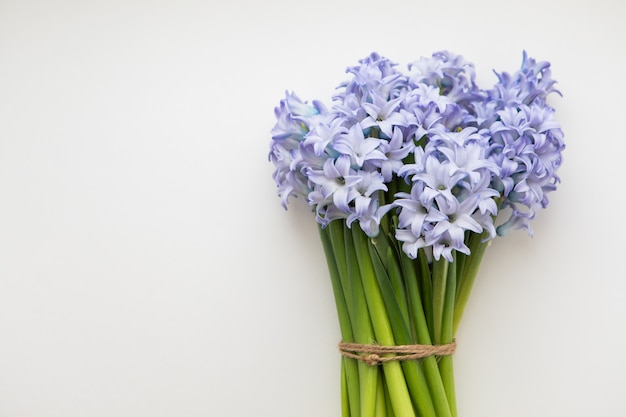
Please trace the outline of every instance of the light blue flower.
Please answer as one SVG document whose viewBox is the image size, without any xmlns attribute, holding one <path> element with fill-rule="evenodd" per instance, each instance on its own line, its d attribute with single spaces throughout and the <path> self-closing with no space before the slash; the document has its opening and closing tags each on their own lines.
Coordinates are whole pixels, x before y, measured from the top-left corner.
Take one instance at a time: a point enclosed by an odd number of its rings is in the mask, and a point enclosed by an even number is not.
<svg viewBox="0 0 626 417">
<path fill-rule="evenodd" d="M 393 180 L 393 175 L 398 173 L 401 168 L 405 165 L 405 158 L 414 151 L 415 147 L 414 141 L 405 142 L 401 128 L 395 128 L 391 136 L 391 140 L 382 140 L 379 145 L 379 150 L 383 153 L 385 157 L 384 159 L 372 160 L 371 162 L 375 167 L 379 168 L 385 182 L 389 182 Z"/>
<path fill-rule="evenodd" d="M 358 182 L 362 181 L 362 177 L 358 175 L 354 170 L 350 168 L 350 160 L 347 155 L 343 155 L 335 159 L 328 159 L 321 170 L 313 169 L 308 169 L 306 172 L 307 177 L 314 185 L 315 190 L 318 191 L 322 200 L 318 201 L 311 201 L 312 204 L 327 204 L 331 201 L 336 207 L 345 212 L 350 212 L 350 204 L 359 194 L 354 187 Z"/>
<path fill-rule="evenodd" d="M 395 98 L 394 91 L 401 89 L 406 85 L 407 81 L 406 77 L 400 72 L 395 69 L 396 64 L 374 52 L 367 57 L 359 61 L 360 65 L 349 68 L 345 71 L 353 75 L 353 79 L 340 84 L 339 89 L 340 91 L 334 98 L 340 101 L 347 96 L 353 94 L 362 102 L 367 102 L 370 92 L 375 91 L 381 94 L 387 98 Z"/>
<path fill-rule="evenodd" d="M 342 98 L 342 102 L 338 102 L 333 106 L 333 110 L 339 114 L 343 121 L 343 126 L 350 126 L 363 120 L 367 117 L 367 113 L 363 107 L 361 99 L 354 94 L 349 94 Z"/>
<path fill-rule="evenodd" d="M 386 156 L 379 148 L 382 139 L 369 137 L 365 139 L 362 126 L 358 123 L 349 128 L 348 132 L 339 134 L 337 139 L 333 145 L 334 149 L 341 154 L 348 156 L 351 162 L 352 168 L 359 169 L 364 166 L 365 162 L 375 160 L 385 160 Z"/>
<path fill-rule="evenodd" d="M 423 192 L 426 196 L 428 200 L 432 202 L 435 198 L 442 198 L 449 201 L 455 200 L 453 190 L 466 175 L 465 173 L 456 171 L 455 166 L 448 161 L 440 161 L 435 157 L 431 155 L 427 155 L 425 160 L 423 172 L 418 172 L 412 176 L 412 181 L 419 181 L 423 182 L 425 186 Z"/>
<path fill-rule="evenodd" d="M 407 123 L 403 113 L 396 110 L 404 98 L 398 98 L 387 101 L 387 99 L 374 91 L 371 96 L 372 102 L 361 103 L 368 116 L 360 122 L 363 128 L 373 127 L 377 127 L 386 138 L 391 138 L 394 126 L 406 126 Z"/>
<path fill-rule="evenodd" d="M 435 105 L 436 109 L 440 114 L 445 112 L 448 106 L 455 104 L 455 102 L 450 98 L 441 94 L 440 89 L 436 86 L 423 83 L 420 82 L 415 84 L 411 90 L 406 94 L 405 101 L 405 107 L 410 110 L 417 107 L 424 109 Z"/>
<path fill-rule="evenodd" d="M 392 207 L 388 205 L 380 207 L 380 202 L 377 198 L 373 198 L 362 196 L 355 198 L 354 211 L 347 217 L 346 222 L 349 227 L 354 221 L 358 221 L 360 228 L 370 237 L 376 237 L 379 233 L 381 219 Z"/>
<path fill-rule="evenodd" d="M 426 242 L 433 245 L 437 243 L 442 242 L 463 253 L 469 254 L 469 250 L 464 242 L 465 234 L 466 231 L 472 231 L 476 233 L 482 233 L 482 228 L 478 222 L 472 218 L 472 214 L 476 211 L 478 202 L 478 196 L 473 196 L 460 202 L 456 199 L 445 199 L 438 200 L 439 212 L 444 215 L 437 221 L 432 230 L 427 233 L 426 238 Z"/>
<path fill-rule="evenodd" d="M 293 93 L 286 92 L 286 96 L 275 109 L 275 114 L 277 122 L 272 130 L 272 142 L 270 146 L 269 160 L 274 163 L 275 167 L 273 178 L 278 188 L 278 194 L 281 198 L 281 203 L 286 209 L 289 197 L 305 196 L 310 192 L 309 181 L 304 172 L 307 165 L 302 156 L 302 144 L 309 131 L 309 127 L 325 110 L 322 104 L 318 102 L 311 106 L 302 101 Z"/>
<path fill-rule="evenodd" d="M 448 51 L 441 51 L 433 53 L 429 58 L 423 57 L 411 64 L 409 68 L 415 70 L 415 74 L 411 76 L 410 80 L 412 84 L 423 83 L 436 87 L 440 90 L 440 94 L 448 97 L 458 104 L 465 105 L 470 102 L 476 100 L 481 96 L 480 91 L 475 83 L 475 70 L 473 64 L 467 61 L 460 55 L 455 54 Z"/>
<path fill-rule="evenodd" d="M 298 117 L 291 113 L 284 100 L 280 102 L 280 106 L 275 108 L 275 113 L 277 121 L 271 132 L 272 134 L 272 140 L 275 142 L 289 142 L 282 145 L 293 148 L 302 141 L 309 130 L 307 125 L 296 118 Z"/>
<path fill-rule="evenodd" d="M 547 193 L 554 190 L 560 178 L 556 173 L 562 161 L 562 153 L 564 149 L 563 134 L 559 126 L 553 119 L 553 110 L 545 105 L 534 104 L 530 106 L 520 105 L 514 109 L 508 108 L 498 112 L 499 118 L 491 127 L 494 145 L 489 156 L 492 161 L 501 167 L 501 175 L 494 179 L 494 188 L 500 189 L 505 199 L 502 206 L 511 208 L 511 217 L 498 228 L 498 234 L 517 228 L 523 228 L 532 233 L 529 222 L 533 219 L 537 210 L 546 207 L 548 203 Z"/>
<path fill-rule="evenodd" d="M 403 252 L 407 254 L 411 259 L 415 259 L 418 255 L 418 250 L 427 246 L 424 237 L 420 235 L 416 235 L 405 229 L 397 229 L 395 233 L 395 238 L 400 242 L 402 242 L 402 248 Z"/>
<path fill-rule="evenodd" d="M 425 227 L 429 221 L 435 221 L 439 217 L 439 213 L 437 209 L 423 192 L 425 185 L 421 182 L 417 182 L 412 186 L 410 194 L 402 192 L 396 194 L 396 199 L 392 206 L 399 208 L 398 225 L 398 229 L 407 229 L 416 236 L 423 235 Z"/>
<path fill-rule="evenodd" d="M 522 104 L 529 105 L 534 102 L 540 104 L 545 104 L 545 99 L 547 95 L 553 92 L 560 94 L 554 87 L 555 82 L 551 77 L 550 63 L 546 62 L 538 62 L 534 59 L 529 57 L 524 50 L 521 67 L 517 72 L 510 76 L 507 72 L 496 73 L 500 82 L 496 86 L 497 94 L 505 105 L 515 105 Z"/>
<path fill-rule="evenodd" d="M 275 115 L 277 119 L 277 123 L 272 130 L 272 138 L 275 142 L 290 139 L 301 141 L 308 131 L 312 119 L 316 116 L 326 112 L 325 106 L 320 101 L 314 101 L 313 106 L 304 102 L 294 93 L 286 92 L 286 96 L 275 109 Z"/>
<path fill-rule="evenodd" d="M 473 108 L 478 115 L 479 125 L 484 128 L 496 121 L 498 112 L 508 107 L 514 109 L 521 105 L 528 105 L 535 104 L 541 107 L 546 107 L 546 97 L 552 93 L 561 94 L 554 86 L 556 82 L 551 77 L 550 63 L 546 62 L 537 62 L 524 51 L 520 69 L 512 74 L 505 72 L 495 72 L 499 80 L 491 90 L 486 91 L 485 99 L 474 103 Z"/>
<path fill-rule="evenodd" d="M 279 144 L 274 143 L 270 155 L 270 159 L 274 164 L 276 169 L 273 174 L 273 178 L 278 188 L 278 194 L 281 199 L 282 206 L 286 209 L 290 197 L 305 196 L 311 191 L 308 179 L 304 173 L 299 168 L 295 162 L 300 156 L 297 150 L 289 150 Z"/>
<path fill-rule="evenodd" d="M 445 125 L 443 123 L 443 115 L 438 110 L 440 106 L 436 103 L 432 102 L 422 107 L 413 105 L 409 107 L 411 113 L 406 112 L 411 116 L 407 116 L 409 132 L 415 137 L 416 141 L 418 141 L 424 137 L 432 134 L 439 130 L 446 129 Z"/>
<path fill-rule="evenodd" d="M 321 156 L 327 153 L 333 153 L 333 148 L 329 149 L 329 146 L 336 142 L 341 135 L 347 133 L 348 129 L 344 126 L 345 120 L 338 115 L 333 113 L 328 115 L 327 119 L 320 119 L 319 123 L 312 126 L 310 131 L 304 136 L 303 144 L 307 146 L 312 146 L 316 155 Z"/>
</svg>

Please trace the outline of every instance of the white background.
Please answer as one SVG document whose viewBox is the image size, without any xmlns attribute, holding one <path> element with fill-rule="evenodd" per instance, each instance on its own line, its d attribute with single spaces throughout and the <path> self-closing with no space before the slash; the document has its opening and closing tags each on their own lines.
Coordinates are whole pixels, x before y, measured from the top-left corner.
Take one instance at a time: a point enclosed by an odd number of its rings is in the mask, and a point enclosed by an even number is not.
<svg viewBox="0 0 626 417">
<path fill-rule="evenodd" d="M 486 257 L 460 332 L 455 363 L 461 417 L 613 417 L 626 415 L 626 367 L 624 237 L 626 233 L 624 180 L 626 68 L 626 6 L 617 1 L 366 1 L 110 1 L 94 2 L 1 0 L 0 5 L 0 417 L 201 416 L 339 416 L 339 334 L 331 289 L 313 218 L 303 202 L 295 202 L 286 213 L 280 206 L 267 157 L 274 108 L 289 88 L 305 99 L 329 102 L 335 86 L 346 77 L 344 70 L 374 50 L 402 65 L 443 48 L 461 54 L 476 64 L 480 86 L 489 87 L 495 80 L 492 69 L 516 71 L 524 49 L 539 60 L 549 60 L 563 96 L 550 98 L 567 137 L 561 186 L 534 224 L 534 239 L 520 232 L 494 242 Z"/>
</svg>

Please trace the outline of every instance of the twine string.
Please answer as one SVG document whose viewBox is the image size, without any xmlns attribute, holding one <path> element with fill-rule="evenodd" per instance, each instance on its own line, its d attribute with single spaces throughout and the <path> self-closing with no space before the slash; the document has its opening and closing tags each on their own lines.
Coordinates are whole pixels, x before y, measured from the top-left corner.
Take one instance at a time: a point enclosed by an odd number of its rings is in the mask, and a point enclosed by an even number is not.
<svg viewBox="0 0 626 417">
<path fill-rule="evenodd" d="M 364 344 L 343 342 L 339 343 L 339 349 L 342 356 L 362 361 L 372 366 L 392 361 L 400 361 L 420 359 L 431 356 L 445 356 L 452 355 L 456 349 L 456 342 L 455 340 L 450 343 L 441 345 L 422 345 L 418 344 L 412 345 L 385 346 L 373 344 Z"/>
</svg>

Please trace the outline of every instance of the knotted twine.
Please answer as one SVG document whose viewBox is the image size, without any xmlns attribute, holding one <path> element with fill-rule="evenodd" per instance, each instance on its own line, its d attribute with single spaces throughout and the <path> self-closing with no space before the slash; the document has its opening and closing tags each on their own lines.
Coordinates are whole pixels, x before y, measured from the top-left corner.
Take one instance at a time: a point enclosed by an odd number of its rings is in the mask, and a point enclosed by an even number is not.
<svg viewBox="0 0 626 417">
<path fill-rule="evenodd" d="M 452 355 L 456 349 L 456 340 L 450 343 L 442 345 L 422 345 L 418 344 L 412 345 L 385 346 L 372 344 L 365 344 L 341 342 L 339 346 L 340 353 L 345 357 L 360 360 L 372 366 L 391 361 L 400 361 L 420 359 L 431 356 L 443 356 Z"/>
</svg>

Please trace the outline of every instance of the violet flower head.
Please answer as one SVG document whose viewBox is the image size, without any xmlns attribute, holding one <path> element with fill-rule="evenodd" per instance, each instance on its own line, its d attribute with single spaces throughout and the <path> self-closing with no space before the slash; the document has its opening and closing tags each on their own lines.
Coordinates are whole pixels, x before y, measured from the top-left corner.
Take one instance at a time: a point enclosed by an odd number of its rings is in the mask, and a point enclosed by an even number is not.
<svg viewBox="0 0 626 417">
<path fill-rule="evenodd" d="M 423 154 L 421 162 L 404 166 L 400 173 L 413 181 L 411 194 L 398 194 L 394 204 L 398 209 L 399 222 L 395 237 L 403 242 L 403 249 L 411 257 L 415 257 L 416 250 L 422 247 L 431 247 L 434 259 L 442 257 L 452 262 L 452 249 L 466 254 L 470 251 L 464 240 L 466 232 L 481 233 L 485 230 L 494 235 L 495 229 L 491 215 L 497 214 L 497 207 L 493 199 L 500 194 L 490 187 L 490 182 L 493 175 L 497 173 L 497 167 L 486 159 L 489 143 L 485 138 L 477 133 L 476 128 L 470 127 L 457 132 L 441 131 L 432 134 Z"/>
<path fill-rule="evenodd" d="M 323 114 L 326 110 L 321 103 L 315 101 L 313 106 L 309 105 L 301 100 L 293 93 L 286 92 L 286 96 L 275 109 L 277 122 L 272 131 L 272 142 L 270 148 L 269 159 L 274 163 L 275 167 L 273 178 L 278 188 L 278 193 L 281 198 L 282 206 L 286 209 L 289 197 L 306 196 L 310 191 L 309 182 L 304 171 L 307 167 L 307 163 L 303 163 L 302 153 L 303 143 L 311 125 L 317 116 Z"/>
<path fill-rule="evenodd" d="M 365 138 L 363 127 L 358 123 L 352 126 L 347 132 L 340 135 L 335 142 L 333 147 L 336 151 L 349 157 L 353 167 L 359 170 L 367 161 L 378 160 L 382 160 L 386 159 L 385 154 L 379 149 L 382 139 L 370 137 Z"/>
<path fill-rule="evenodd" d="M 465 60 L 461 55 L 457 55 L 446 51 L 440 51 L 432 54 L 430 58 L 421 58 L 410 65 L 409 68 L 417 71 L 410 79 L 412 84 L 424 83 L 428 85 L 437 87 L 440 91 L 441 95 L 448 97 L 458 104 L 465 105 L 480 98 L 481 93 L 478 87 L 475 83 L 475 69 L 473 64 Z"/>
<path fill-rule="evenodd" d="M 563 133 L 553 116 L 554 110 L 546 106 L 535 105 L 529 106 L 521 105 L 515 110 L 508 108 L 498 113 L 499 119 L 490 126 L 494 144 L 490 156 L 491 160 L 503 167 L 501 176 L 494 179 L 494 187 L 498 189 L 504 198 L 502 206 L 513 209 L 509 219 L 498 228 L 498 234 L 502 235 L 512 229 L 523 228 L 532 234 L 530 223 L 538 210 L 548 205 L 548 193 L 555 190 L 560 179 L 556 173 L 562 162 L 562 151 L 564 150 Z"/>
<path fill-rule="evenodd" d="M 506 108 L 514 108 L 520 105 L 528 105 L 535 104 L 541 106 L 547 106 L 546 101 L 547 96 L 552 93 L 561 94 L 554 86 L 556 82 L 551 77 L 550 62 L 538 62 L 532 58 L 531 59 L 524 50 L 521 68 L 513 74 L 506 72 L 494 72 L 499 80 L 491 90 L 487 90 L 485 99 L 474 103 L 474 110 L 479 116 L 479 123 L 484 128 L 496 120 L 498 112 Z"/>
<path fill-rule="evenodd" d="M 536 61 L 524 52 L 520 69 L 513 73 L 496 72 L 497 81 L 491 89 L 483 90 L 476 85 L 474 66 L 459 55 L 442 50 L 412 63 L 407 74 L 397 70 L 397 64 L 374 52 L 346 70 L 349 79 L 339 84 L 330 110 L 318 101 L 308 103 L 289 92 L 275 110 L 276 123 L 272 131 L 270 159 L 275 166 L 274 177 L 284 208 L 292 196 L 302 196 L 314 209 L 317 221 L 325 228 L 331 221 L 342 220 L 349 227 L 359 227 L 372 238 L 382 230 L 393 233 L 407 255 L 414 258 L 421 249 L 434 259 L 453 260 L 455 251 L 468 254 L 467 236 L 475 234 L 486 240 L 521 227 L 531 232 L 530 223 L 538 211 L 548 205 L 548 194 L 556 189 L 559 179 L 557 172 L 562 162 L 563 133 L 546 98 L 551 93 L 558 93 L 547 62 Z"/>
<path fill-rule="evenodd" d="M 353 75 L 353 79 L 340 84 L 338 88 L 340 91 L 334 98 L 341 101 L 352 95 L 357 98 L 360 102 L 367 102 L 371 92 L 375 91 L 387 98 L 395 98 L 395 94 L 391 93 L 406 84 L 406 77 L 394 67 L 397 65 L 376 53 L 372 53 L 367 57 L 359 61 L 360 65 L 347 68 L 346 72 Z"/>
</svg>

